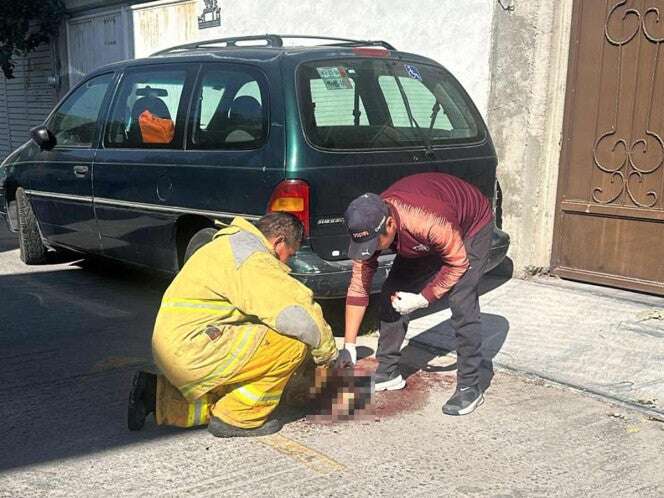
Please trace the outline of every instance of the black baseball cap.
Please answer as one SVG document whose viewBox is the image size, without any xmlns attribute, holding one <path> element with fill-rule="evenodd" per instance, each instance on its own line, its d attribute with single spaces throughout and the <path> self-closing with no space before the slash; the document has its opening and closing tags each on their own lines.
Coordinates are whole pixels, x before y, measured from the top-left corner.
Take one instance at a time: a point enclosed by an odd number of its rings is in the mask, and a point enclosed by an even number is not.
<svg viewBox="0 0 664 498">
<path fill-rule="evenodd" d="M 381 197 L 372 193 L 366 193 L 353 200 L 348 207 L 344 215 L 345 223 L 351 237 L 348 254 L 351 259 L 358 260 L 365 260 L 370 258 L 376 251 L 378 243 L 378 237 L 384 230 L 389 211 L 387 205 Z"/>
</svg>

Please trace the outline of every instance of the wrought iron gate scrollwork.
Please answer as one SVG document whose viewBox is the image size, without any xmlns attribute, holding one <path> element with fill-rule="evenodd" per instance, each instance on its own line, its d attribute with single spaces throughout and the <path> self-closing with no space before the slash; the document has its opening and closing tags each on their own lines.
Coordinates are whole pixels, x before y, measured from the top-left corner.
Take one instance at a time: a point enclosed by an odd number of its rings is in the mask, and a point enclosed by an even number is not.
<svg viewBox="0 0 664 498">
<path fill-rule="evenodd" d="M 611 32 L 611 20 L 621 7 L 625 6 L 628 0 L 621 0 L 612 7 L 606 19 L 604 32 L 606 40 L 612 45 L 618 47 L 618 89 L 615 102 L 614 121 L 610 130 L 603 133 L 595 140 L 592 151 L 594 164 L 602 172 L 610 175 L 610 183 L 620 182 L 617 192 L 602 199 L 605 190 L 598 186 L 592 187 L 592 200 L 601 204 L 612 204 L 626 193 L 631 201 L 638 207 L 651 208 L 658 202 L 658 191 L 652 190 L 645 193 L 646 199 L 638 199 L 634 192 L 634 182 L 643 183 L 646 177 L 658 171 L 664 163 L 664 141 L 659 133 L 651 128 L 651 119 L 657 85 L 657 73 L 660 57 L 660 49 L 664 41 L 664 22 L 658 7 L 650 7 L 642 13 L 637 8 L 625 8 L 621 21 L 624 25 L 630 19 L 634 19 L 634 29 L 628 29 L 620 38 Z M 622 94 L 623 72 L 623 47 L 631 42 L 642 31 L 647 41 L 656 44 L 655 58 L 650 83 L 650 97 L 645 129 L 640 136 L 627 138 L 617 136 L 617 125 Z M 617 165 L 612 166 L 601 162 L 598 156 L 598 149 L 608 140 L 614 140 L 610 149 L 613 154 L 622 148 L 622 156 Z M 652 149 L 656 149 L 656 162 L 648 166 L 640 162 Z M 663 31 L 661 36 L 656 35 L 654 27 Z M 633 98 L 637 98 L 638 90 Z"/>
</svg>

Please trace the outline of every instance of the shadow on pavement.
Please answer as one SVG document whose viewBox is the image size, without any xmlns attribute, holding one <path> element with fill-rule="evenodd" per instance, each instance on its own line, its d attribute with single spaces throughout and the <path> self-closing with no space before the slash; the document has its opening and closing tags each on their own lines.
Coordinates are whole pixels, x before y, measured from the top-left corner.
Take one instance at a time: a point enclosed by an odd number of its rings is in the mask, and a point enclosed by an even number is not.
<svg viewBox="0 0 664 498">
<path fill-rule="evenodd" d="M 410 339 L 409 343 L 402 351 L 402 372 L 405 376 L 409 376 L 419 370 L 434 372 L 455 371 L 457 367 L 456 363 L 442 367 L 428 365 L 437 356 L 443 356 L 456 349 L 456 338 L 450 320 L 446 320 L 438 325 Z M 493 360 L 503 346 L 509 330 L 509 323 L 507 319 L 501 316 L 481 313 L 482 325 L 482 363 L 480 369 L 480 386 L 484 391 L 489 387 L 494 375 Z"/>
<path fill-rule="evenodd" d="M 456 340 L 454 330 L 449 319 L 411 338 L 409 346 L 418 349 L 412 352 L 404 347 L 404 355 L 415 354 L 411 362 L 411 368 L 403 372 L 407 375 L 414 374 L 413 365 L 420 365 L 421 369 L 436 357 L 446 355 L 452 351 L 456 351 Z M 491 314 L 481 313 L 482 329 L 482 351 L 483 359 L 480 374 L 480 385 L 484 390 L 489 387 L 494 374 L 493 359 L 501 349 L 506 339 L 509 329 L 509 323 L 507 319 L 501 316 Z M 498 288 L 511 279 L 511 272 L 491 272 L 483 277 L 480 283 L 479 294 L 483 295 Z M 412 318 L 417 318 L 438 312 L 449 308 L 449 301 L 444 297 L 442 300 L 424 311 L 416 313 Z M 442 369 L 446 371 L 456 371 L 456 363 Z"/>
<path fill-rule="evenodd" d="M 72 265 L 59 270 L 0 276 L 0 292 L 2 296 L 0 330 L 0 418 L 3 422 L 0 431 L 0 470 L 37 464 L 41 462 L 85 455 L 172 434 L 174 430 L 153 427 L 140 433 L 130 433 L 126 427 L 126 404 L 132 375 L 135 369 L 152 366 L 150 342 L 155 315 L 168 280 L 122 268 L 83 271 Z"/>
</svg>

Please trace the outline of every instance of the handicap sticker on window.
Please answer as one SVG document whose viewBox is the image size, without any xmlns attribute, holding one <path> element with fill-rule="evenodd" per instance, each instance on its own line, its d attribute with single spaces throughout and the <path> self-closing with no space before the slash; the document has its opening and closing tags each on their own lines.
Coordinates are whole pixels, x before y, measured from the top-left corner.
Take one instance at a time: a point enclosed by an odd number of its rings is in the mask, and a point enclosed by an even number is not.
<svg viewBox="0 0 664 498">
<path fill-rule="evenodd" d="M 336 67 L 318 67 L 317 70 L 325 85 L 326 89 L 331 90 L 350 89 L 354 88 L 347 71 L 345 67 L 341 66 Z"/>
<path fill-rule="evenodd" d="M 406 64 L 405 63 L 404 68 L 410 78 L 422 81 L 422 77 L 417 67 L 413 65 Z"/>
</svg>

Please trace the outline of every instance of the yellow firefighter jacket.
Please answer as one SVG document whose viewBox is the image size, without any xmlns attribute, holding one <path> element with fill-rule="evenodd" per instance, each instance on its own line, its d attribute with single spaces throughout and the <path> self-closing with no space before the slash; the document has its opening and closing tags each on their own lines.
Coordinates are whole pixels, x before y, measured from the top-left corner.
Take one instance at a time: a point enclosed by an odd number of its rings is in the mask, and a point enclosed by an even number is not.
<svg viewBox="0 0 664 498">
<path fill-rule="evenodd" d="M 336 359 L 337 351 L 331 329 L 324 319 L 320 306 L 314 302 L 312 291 L 289 275 L 290 269 L 278 260 L 267 240 L 257 228 L 243 218 L 234 218 L 231 225 L 219 231 L 210 242 L 194 253 L 165 292 L 156 321 L 152 342 L 153 355 L 157 366 L 188 400 L 193 401 L 213 389 L 222 385 L 245 365 L 261 344 L 269 327 L 279 333 L 296 338 L 309 345 L 316 364 L 325 364 Z"/>
</svg>

